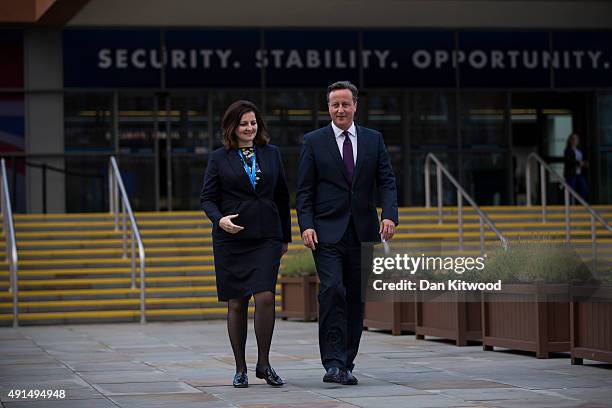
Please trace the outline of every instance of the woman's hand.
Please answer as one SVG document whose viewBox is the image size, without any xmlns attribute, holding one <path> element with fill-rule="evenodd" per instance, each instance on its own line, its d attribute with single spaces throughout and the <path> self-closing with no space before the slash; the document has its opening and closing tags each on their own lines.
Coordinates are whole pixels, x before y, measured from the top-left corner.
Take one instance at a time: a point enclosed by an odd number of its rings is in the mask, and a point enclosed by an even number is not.
<svg viewBox="0 0 612 408">
<path fill-rule="evenodd" d="M 232 215 L 228 215 L 221 218 L 219 222 L 219 226 L 225 231 L 231 234 L 235 234 L 243 230 L 245 228 L 244 227 L 234 224 L 231 220 L 239 216 L 239 214 L 234 214 Z"/>
<path fill-rule="evenodd" d="M 281 257 L 285 254 L 287 253 L 288 249 L 288 243 L 284 242 L 282 244 Z"/>
</svg>

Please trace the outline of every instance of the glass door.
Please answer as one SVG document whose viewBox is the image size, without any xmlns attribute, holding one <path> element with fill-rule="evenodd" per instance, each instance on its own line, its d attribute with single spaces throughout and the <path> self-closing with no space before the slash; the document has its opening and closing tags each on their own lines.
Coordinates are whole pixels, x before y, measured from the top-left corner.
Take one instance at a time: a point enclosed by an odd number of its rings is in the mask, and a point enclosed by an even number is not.
<svg viewBox="0 0 612 408">
<path fill-rule="evenodd" d="M 119 93 L 117 104 L 117 111 L 118 137 L 116 141 L 118 153 L 118 163 L 127 193 L 131 200 L 131 205 L 134 211 L 160 210 L 159 166 L 157 158 L 159 157 L 158 134 L 159 127 L 158 116 L 158 97 L 152 93 Z"/>
</svg>

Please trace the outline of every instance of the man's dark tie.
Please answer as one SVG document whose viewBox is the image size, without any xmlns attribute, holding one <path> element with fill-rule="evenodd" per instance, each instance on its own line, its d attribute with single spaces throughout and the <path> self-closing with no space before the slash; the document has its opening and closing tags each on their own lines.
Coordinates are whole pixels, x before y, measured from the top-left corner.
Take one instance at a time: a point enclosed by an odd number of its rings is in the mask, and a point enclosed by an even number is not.
<svg viewBox="0 0 612 408">
<path fill-rule="evenodd" d="M 352 183 L 353 174 L 355 165 L 354 164 L 354 160 L 352 144 L 350 138 L 348 131 L 342 131 L 345 138 L 343 145 L 343 161 L 349 177 L 349 182 Z"/>
</svg>

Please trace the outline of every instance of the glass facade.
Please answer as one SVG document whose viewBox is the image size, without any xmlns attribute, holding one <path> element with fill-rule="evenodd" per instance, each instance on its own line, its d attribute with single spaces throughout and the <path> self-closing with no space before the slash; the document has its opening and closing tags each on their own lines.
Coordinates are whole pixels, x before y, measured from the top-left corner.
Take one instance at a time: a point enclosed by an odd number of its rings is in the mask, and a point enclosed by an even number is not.
<svg viewBox="0 0 612 408">
<path fill-rule="evenodd" d="M 585 152 L 597 163 L 589 177 L 600 181 L 600 202 L 611 202 L 612 158 L 612 95 L 576 92 L 558 98 L 555 92 L 528 93 L 507 91 L 447 90 L 392 90 L 362 89 L 356 117 L 356 123 L 379 130 L 383 133 L 397 179 L 400 205 L 424 205 L 424 161 L 426 153 L 433 152 L 480 205 L 524 204 L 525 198 L 524 168 L 527 155 L 533 151 L 548 159 L 562 173 L 562 147 L 569 131 L 581 125 L 586 139 L 590 134 L 587 124 L 591 113 L 590 99 L 597 102 L 599 145 L 585 140 Z M 304 133 L 329 123 L 324 90 L 318 91 L 300 89 L 238 90 L 209 90 L 202 91 L 65 93 L 65 140 L 67 152 L 117 152 L 127 191 L 133 194 L 133 207 L 137 210 L 191 210 L 199 208 L 199 193 L 208 153 L 221 145 L 221 120 L 226 107 L 236 99 L 248 99 L 257 103 L 266 118 L 271 139 L 282 151 L 291 191 L 295 192 L 299 151 Z M 67 175 L 67 200 L 69 212 L 105 207 L 105 191 L 102 177 L 106 174 L 106 159 L 75 158 L 66 161 L 67 168 L 76 174 Z M 444 180 L 444 204 L 456 204 L 456 191 Z M 550 203 L 562 199 L 550 182 Z M 432 204 L 436 201 L 434 172 L 432 172 Z M 88 192 L 79 198 L 70 195 L 79 190 Z"/>
</svg>

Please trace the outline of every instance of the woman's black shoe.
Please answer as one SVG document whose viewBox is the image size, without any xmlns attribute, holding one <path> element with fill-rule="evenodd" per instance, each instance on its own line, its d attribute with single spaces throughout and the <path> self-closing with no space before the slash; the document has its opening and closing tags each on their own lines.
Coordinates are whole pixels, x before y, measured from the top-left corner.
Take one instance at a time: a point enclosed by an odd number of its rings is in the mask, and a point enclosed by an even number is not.
<svg viewBox="0 0 612 408">
<path fill-rule="evenodd" d="M 233 380 L 233 386 L 236 388 L 247 388 L 248 386 L 248 378 L 246 372 L 236 372 L 236 373 Z"/>
<path fill-rule="evenodd" d="M 256 377 L 261 379 L 265 379 L 267 383 L 272 386 L 283 386 L 284 382 L 276 373 L 273 368 L 269 367 L 262 369 L 256 366 Z"/>
</svg>

